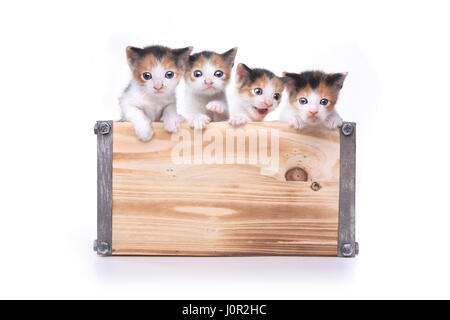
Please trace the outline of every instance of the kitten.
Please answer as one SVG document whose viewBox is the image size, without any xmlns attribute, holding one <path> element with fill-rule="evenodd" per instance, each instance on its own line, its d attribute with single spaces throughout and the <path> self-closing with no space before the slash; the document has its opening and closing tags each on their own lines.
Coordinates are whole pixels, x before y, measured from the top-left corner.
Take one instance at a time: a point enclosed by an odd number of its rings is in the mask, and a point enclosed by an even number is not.
<svg viewBox="0 0 450 320">
<path fill-rule="evenodd" d="M 337 101 L 339 93 L 343 86 L 347 73 L 338 73 L 328 74 L 318 71 L 309 71 L 298 74 L 292 73 L 282 73 L 288 81 L 286 85 L 289 101 L 285 108 L 281 114 L 281 120 L 288 121 L 290 126 L 297 129 L 301 129 L 307 126 L 316 125 L 323 123 L 330 129 L 334 129 L 342 125 L 342 119 L 334 108 Z"/>
<path fill-rule="evenodd" d="M 234 64 L 237 48 L 234 48 L 222 54 L 218 54 L 210 51 L 205 51 L 191 55 L 189 58 L 188 67 L 185 74 L 185 82 L 186 86 L 185 99 L 186 108 L 185 115 L 190 126 L 201 130 L 211 121 L 223 121 L 228 119 L 228 105 L 225 90 L 229 82 L 231 74 L 231 70 Z"/>
<path fill-rule="evenodd" d="M 284 79 L 265 69 L 252 69 L 242 63 L 237 66 L 236 73 L 236 89 L 233 98 L 233 102 L 230 109 L 230 116 L 229 123 L 234 126 L 243 125 L 250 121 L 262 121 L 266 116 L 270 112 L 277 108 L 280 102 L 284 88 Z"/>
<path fill-rule="evenodd" d="M 153 136 L 153 131 L 151 127 L 151 121 L 163 121 L 165 129 L 170 132 L 176 132 L 179 128 L 184 119 L 177 113 L 176 106 L 176 99 L 175 90 L 180 80 L 184 76 L 185 67 L 193 47 L 177 49 L 172 49 L 161 46 L 150 46 L 144 48 L 126 47 L 127 60 L 132 73 L 132 80 L 124 92 L 120 99 L 120 103 L 123 119 L 132 123 L 134 127 L 136 135 L 141 141 L 149 141 Z"/>
</svg>

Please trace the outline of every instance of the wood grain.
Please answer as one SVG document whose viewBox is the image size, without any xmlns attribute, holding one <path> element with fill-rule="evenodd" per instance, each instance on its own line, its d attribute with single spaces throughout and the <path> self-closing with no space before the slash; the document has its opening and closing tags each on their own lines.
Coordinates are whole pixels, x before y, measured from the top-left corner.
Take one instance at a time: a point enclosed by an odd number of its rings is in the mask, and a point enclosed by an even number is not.
<svg viewBox="0 0 450 320">
<path fill-rule="evenodd" d="M 160 123 L 153 123 L 155 135 L 152 141 L 145 143 L 138 141 L 130 123 L 115 122 L 114 127 L 113 154 L 113 255 L 177 255 L 200 256 L 284 255 L 337 256 L 339 184 L 339 130 L 332 131 L 322 128 L 314 128 L 299 132 L 280 122 L 250 123 L 243 129 L 234 130 L 226 123 L 211 123 L 203 133 L 195 133 L 199 139 L 195 140 L 194 131 L 183 125 L 182 134 L 191 139 L 191 145 L 180 144 L 178 137 L 165 132 Z M 227 134 L 247 135 L 239 164 L 236 156 L 227 163 Z M 184 146 L 190 155 L 190 163 L 180 163 L 180 158 L 174 159 L 174 151 L 177 146 Z M 215 136 L 214 142 L 222 136 L 224 140 L 222 146 L 215 144 L 220 151 L 211 152 L 210 142 L 198 142 Z M 275 156 L 275 149 L 279 154 L 279 160 L 275 167 L 261 160 L 261 155 Z M 214 162 L 210 164 L 204 163 L 207 154 L 213 154 Z M 256 154 L 250 143 L 254 137 L 258 142 Z M 271 141 L 271 136 L 278 136 L 279 147 L 275 148 L 277 139 Z M 236 140 L 232 149 L 235 153 L 239 151 Z M 267 135 L 267 145 L 258 141 Z"/>
</svg>

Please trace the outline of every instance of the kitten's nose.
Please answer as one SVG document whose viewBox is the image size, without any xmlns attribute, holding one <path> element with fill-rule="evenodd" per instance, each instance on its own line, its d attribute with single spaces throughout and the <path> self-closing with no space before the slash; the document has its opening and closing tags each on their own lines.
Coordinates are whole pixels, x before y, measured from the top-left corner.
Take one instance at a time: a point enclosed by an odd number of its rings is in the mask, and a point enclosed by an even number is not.
<svg viewBox="0 0 450 320">
<path fill-rule="evenodd" d="M 265 101 L 264 103 L 267 108 L 269 108 L 273 106 L 273 102 L 271 101 Z"/>
<path fill-rule="evenodd" d="M 154 84 L 153 88 L 156 90 L 161 90 L 163 87 L 163 85 L 161 84 Z"/>
<path fill-rule="evenodd" d="M 315 116 L 318 112 L 319 111 L 308 111 L 312 114 L 311 115 Z"/>
<path fill-rule="evenodd" d="M 213 81 L 208 79 L 206 79 L 204 80 L 205 84 L 210 85 L 214 84 L 213 83 Z"/>
</svg>

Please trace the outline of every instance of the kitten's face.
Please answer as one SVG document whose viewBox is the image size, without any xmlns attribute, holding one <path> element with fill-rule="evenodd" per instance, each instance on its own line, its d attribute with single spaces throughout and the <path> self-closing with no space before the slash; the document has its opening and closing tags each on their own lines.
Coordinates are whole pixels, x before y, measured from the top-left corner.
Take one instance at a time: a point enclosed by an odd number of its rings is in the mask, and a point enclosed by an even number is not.
<svg viewBox="0 0 450 320">
<path fill-rule="evenodd" d="M 186 86 L 193 92 L 203 95 L 213 95 L 224 91 L 229 82 L 234 61 L 237 52 L 237 48 L 234 48 L 222 54 L 207 51 L 194 54 L 189 59 L 188 68 L 185 75 Z"/>
<path fill-rule="evenodd" d="M 290 104 L 298 113 L 303 121 L 310 125 L 316 125 L 322 123 L 334 109 L 340 91 L 347 74 L 347 73 L 326 74 L 322 72 L 304 72 L 300 74 L 288 73 L 283 74 L 287 80 L 287 89 Z"/>
<path fill-rule="evenodd" d="M 272 72 L 264 69 L 251 69 L 244 64 L 239 64 L 236 73 L 236 81 L 237 91 L 241 100 L 244 104 L 252 118 L 253 121 L 260 121 L 264 119 L 266 115 L 276 109 L 280 103 L 284 86 L 283 79 L 274 75 Z"/>
<path fill-rule="evenodd" d="M 131 47 L 126 47 L 127 59 L 134 78 L 135 82 L 146 88 L 146 92 L 154 95 L 161 96 L 173 95 L 178 84 L 184 73 L 187 61 L 193 47 L 178 49 L 171 49 L 159 46 L 153 46 L 142 49 Z"/>
</svg>

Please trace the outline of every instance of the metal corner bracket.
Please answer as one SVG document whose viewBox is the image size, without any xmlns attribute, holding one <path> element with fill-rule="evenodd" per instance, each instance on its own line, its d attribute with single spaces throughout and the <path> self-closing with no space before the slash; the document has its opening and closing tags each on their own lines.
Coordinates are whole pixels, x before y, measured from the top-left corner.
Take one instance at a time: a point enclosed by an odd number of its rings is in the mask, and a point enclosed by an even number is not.
<svg viewBox="0 0 450 320">
<path fill-rule="evenodd" d="M 113 144 L 113 121 L 98 121 L 95 125 L 94 132 L 97 136 L 97 239 L 94 243 L 94 251 L 96 251 L 98 255 L 104 256 L 108 256 L 112 254 L 112 166 Z"/>
<path fill-rule="evenodd" d="M 340 131 L 340 173 L 339 206 L 338 246 L 338 256 L 347 258 L 354 257 L 359 253 L 359 245 L 355 240 L 355 190 L 356 140 L 356 123 L 348 122 L 344 122 Z"/>
</svg>

